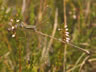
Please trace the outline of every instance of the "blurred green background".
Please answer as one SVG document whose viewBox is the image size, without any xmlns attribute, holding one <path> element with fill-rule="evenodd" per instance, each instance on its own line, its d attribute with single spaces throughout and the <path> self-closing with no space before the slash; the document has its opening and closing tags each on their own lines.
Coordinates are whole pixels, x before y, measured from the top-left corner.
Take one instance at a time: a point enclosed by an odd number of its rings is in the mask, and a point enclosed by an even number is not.
<svg viewBox="0 0 96 72">
<path fill-rule="evenodd" d="M 50 49 L 48 53 L 50 55 L 44 57 L 50 41 L 50 38 L 45 36 L 45 37 L 37 33 L 32 30 L 23 28 L 21 27 L 17 27 L 16 29 L 9 31 L 8 32 L 8 28 L 11 28 L 12 26 L 19 25 L 23 22 L 29 25 L 36 26 L 36 29 L 39 31 L 51 36 L 52 30 L 53 32 L 54 23 L 56 8 L 58 8 L 58 24 L 55 36 L 58 39 L 62 39 L 63 33 L 62 35 L 62 30 L 64 26 L 64 13 L 63 0 L 0 0 L 0 72 L 63 72 L 63 63 L 64 55 L 63 57 L 64 51 L 64 44 L 59 41 L 53 40 Z M 70 42 L 71 42 L 77 46 L 87 50 L 91 52 L 89 59 L 86 61 L 84 63 L 85 58 L 89 55 L 86 55 L 84 52 L 77 49 L 72 46 L 68 45 L 67 44 L 66 67 L 66 72 L 96 72 L 96 0 L 66 0 L 66 13 L 68 29 L 70 38 Z M 12 35 L 15 35 L 15 37 L 12 37 Z M 61 31 L 58 30 L 61 29 Z"/>
</svg>

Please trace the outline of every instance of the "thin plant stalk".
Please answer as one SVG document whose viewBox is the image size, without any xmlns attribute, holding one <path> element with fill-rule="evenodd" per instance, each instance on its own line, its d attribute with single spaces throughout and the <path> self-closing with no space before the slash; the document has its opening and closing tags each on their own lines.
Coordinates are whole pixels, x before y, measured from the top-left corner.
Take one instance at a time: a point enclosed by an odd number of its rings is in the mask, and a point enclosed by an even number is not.
<svg viewBox="0 0 96 72">
<path fill-rule="evenodd" d="M 63 0 L 64 10 L 64 38 L 63 39 L 66 39 L 66 34 L 65 36 L 66 33 L 65 26 L 67 26 L 67 22 L 66 13 L 66 0 Z M 66 72 L 66 60 L 67 48 L 66 44 L 64 42 L 64 55 L 63 68 L 63 72 Z M 66 41 L 67 40 L 65 40 L 65 41 Z"/>
<path fill-rule="evenodd" d="M 19 50 L 19 72 L 22 72 L 21 60 L 21 43 L 20 41 Z"/>
</svg>

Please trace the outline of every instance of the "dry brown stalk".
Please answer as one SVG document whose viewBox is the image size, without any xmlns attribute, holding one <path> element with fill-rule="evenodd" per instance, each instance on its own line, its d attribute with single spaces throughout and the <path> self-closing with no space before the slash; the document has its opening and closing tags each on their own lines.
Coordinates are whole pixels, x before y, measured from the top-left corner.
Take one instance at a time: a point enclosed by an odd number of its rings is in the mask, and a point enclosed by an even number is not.
<svg viewBox="0 0 96 72">
<path fill-rule="evenodd" d="M 58 21 L 57 22 L 58 18 L 57 19 L 58 15 L 58 10 L 56 9 L 55 19 L 54 24 L 54 26 L 51 37 L 52 37 L 49 42 L 47 49 L 47 52 L 45 53 L 48 53 L 50 49 L 54 39 L 53 39 L 55 35 L 57 27 Z"/>
<path fill-rule="evenodd" d="M 75 64 L 72 68 L 67 70 L 66 72 L 70 72 L 74 70 L 78 65 L 82 58 L 85 54 L 86 53 L 82 53 L 81 55 L 77 60 Z"/>
<path fill-rule="evenodd" d="M 47 46 L 46 50 L 44 49 L 46 48 L 44 48 L 43 52 L 44 50 L 46 51 L 43 53 L 46 53 L 44 54 L 42 54 L 41 59 L 41 60 L 44 59 L 48 59 L 44 61 L 48 62 L 49 52 L 52 45 L 54 39 L 53 39 L 55 35 L 57 27 L 58 21 L 57 22 L 58 13 L 58 9 L 56 9 L 55 19 L 54 22 L 54 26 L 50 40 L 48 44 L 48 48 Z"/>
<path fill-rule="evenodd" d="M 30 12 L 29 9 L 31 2 L 31 0 L 23 0 L 22 9 L 22 14 L 24 19 L 24 23 L 26 26 L 29 22 L 29 16 Z M 33 35 L 29 33 L 31 32 L 27 31 L 29 32 L 25 31 L 27 34 L 26 33 L 27 37 L 26 50 L 26 59 L 28 63 L 30 60 L 30 37 Z"/>
<path fill-rule="evenodd" d="M 86 63 L 88 60 L 90 56 L 89 55 L 86 57 L 85 58 L 81 64 L 80 67 L 79 72 L 81 72 L 81 71 L 83 67 Z"/>
<path fill-rule="evenodd" d="M 64 7 L 63 5 L 64 9 L 64 33 L 63 36 L 64 34 L 63 39 L 64 40 L 66 41 L 66 34 L 65 36 L 66 33 L 65 26 L 67 26 L 67 22 L 66 13 L 66 0 L 63 0 L 63 3 Z M 64 44 L 64 57 L 63 68 L 63 72 L 66 72 L 66 58 L 67 60 L 66 56 L 67 52 L 67 47 L 65 43 Z"/>
<path fill-rule="evenodd" d="M 20 41 L 19 50 L 19 72 L 22 72 L 22 68 L 21 61 L 21 43 Z"/>
</svg>

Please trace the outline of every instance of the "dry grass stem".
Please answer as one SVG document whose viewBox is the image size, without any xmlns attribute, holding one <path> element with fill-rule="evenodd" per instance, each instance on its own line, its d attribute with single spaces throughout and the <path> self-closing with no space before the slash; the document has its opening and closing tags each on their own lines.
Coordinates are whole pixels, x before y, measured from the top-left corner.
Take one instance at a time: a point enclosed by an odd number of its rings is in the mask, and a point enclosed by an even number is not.
<svg viewBox="0 0 96 72">
<path fill-rule="evenodd" d="M 89 55 L 86 57 L 85 58 L 81 64 L 80 67 L 79 72 L 81 72 L 83 67 L 88 60 L 90 56 Z"/>
<path fill-rule="evenodd" d="M 42 60 L 45 56 L 45 58 L 49 56 L 48 54 L 49 52 L 54 39 L 53 39 L 55 35 L 57 27 L 58 21 L 57 22 L 58 18 L 57 20 L 58 14 L 58 9 L 56 9 L 55 19 L 54 23 L 54 27 L 52 33 L 50 40 L 48 44 L 48 46 L 46 50 L 44 56 L 43 54 L 41 58 Z M 48 59 L 47 58 L 47 60 L 48 60 Z"/>
<path fill-rule="evenodd" d="M 64 9 L 64 34 L 63 38 L 66 42 L 66 36 L 65 33 L 66 35 L 66 31 L 65 27 L 67 26 L 67 22 L 66 13 L 66 0 L 63 0 L 63 3 L 64 7 L 63 5 Z M 63 68 L 63 72 L 66 72 L 66 62 L 67 58 L 66 57 L 67 51 L 67 47 L 65 43 L 64 44 L 64 57 Z"/>
</svg>

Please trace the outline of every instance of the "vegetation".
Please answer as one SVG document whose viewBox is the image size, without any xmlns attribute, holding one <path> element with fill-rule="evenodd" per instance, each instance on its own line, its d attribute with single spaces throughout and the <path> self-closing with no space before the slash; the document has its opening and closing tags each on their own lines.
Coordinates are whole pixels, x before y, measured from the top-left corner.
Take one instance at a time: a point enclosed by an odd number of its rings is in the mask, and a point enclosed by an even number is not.
<svg viewBox="0 0 96 72">
<path fill-rule="evenodd" d="M 96 44 L 96 19 L 96 0 L 0 0 L 0 72 L 95 72 L 96 70 L 96 48 L 95 50 Z"/>
</svg>

